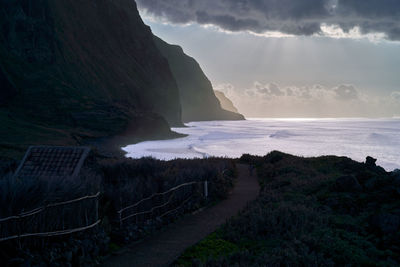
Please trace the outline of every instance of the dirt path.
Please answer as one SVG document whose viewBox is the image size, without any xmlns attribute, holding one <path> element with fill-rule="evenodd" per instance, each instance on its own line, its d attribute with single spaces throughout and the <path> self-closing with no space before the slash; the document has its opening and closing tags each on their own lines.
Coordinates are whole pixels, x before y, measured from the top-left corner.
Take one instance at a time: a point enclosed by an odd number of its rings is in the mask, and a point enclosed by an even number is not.
<svg viewBox="0 0 400 267">
<path fill-rule="evenodd" d="M 214 206 L 197 213 L 188 215 L 184 217 L 180 220 L 168 226 L 161 232 L 144 240 L 144 241 L 132 246 L 123 254 L 110 257 L 102 266 L 130 267 L 143 266 L 168 266 L 182 254 L 184 250 L 200 241 L 215 230 L 229 218 L 237 214 L 250 201 L 255 199 L 259 192 L 259 185 L 255 174 L 250 176 L 247 165 L 238 164 L 239 176 L 234 189 L 228 198 Z"/>
</svg>

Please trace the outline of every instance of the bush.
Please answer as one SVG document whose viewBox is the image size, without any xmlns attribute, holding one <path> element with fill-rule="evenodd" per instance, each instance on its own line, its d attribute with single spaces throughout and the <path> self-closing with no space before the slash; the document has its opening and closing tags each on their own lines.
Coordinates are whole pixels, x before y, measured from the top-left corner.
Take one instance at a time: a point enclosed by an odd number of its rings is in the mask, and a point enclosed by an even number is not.
<svg viewBox="0 0 400 267">
<path fill-rule="evenodd" d="M 111 216 L 118 210 L 134 203 L 155 193 L 164 192 L 178 185 L 190 182 L 199 182 L 197 190 L 203 192 L 203 186 L 202 182 L 209 181 L 209 201 L 216 201 L 225 198 L 233 185 L 233 181 L 236 174 L 235 166 L 233 162 L 229 160 L 213 158 L 207 159 L 163 161 L 161 161 L 149 158 L 141 159 L 123 159 L 112 161 L 107 161 L 101 162 L 101 168 L 104 175 L 104 180 L 103 184 L 105 201 L 110 203 L 110 208 L 106 213 Z"/>
<path fill-rule="evenodd" d="M 27 238 L 0 243 L 0 261 L 5 263 L 14 258 L 27 262 L 33 262 L 37 264 L 45 261 L 49 265 L 63 265 L 77 260 L 92 263 L 98 256 L 128 241 L 135 241 L 143 237 L 149 232 L 167 223 L 186 212 L 226 197 L 233 184 L 236 173 L 235 165 L 232 160 L 215 158 L 192 160 L 161 161 L 150 158 L 136 159 L 96 159 L 92 157 L 81 172 L 80 176 L 63 178 L 56 177 L 50 178 L 37 177 L 33 178 L 14 178 L 7 167 L 7 174 L 2 173 L 0 177 L 0 218 L 16 215 L 50 204 L 74 199 L 101 191 L 99 207 L 99 216 L 102 222 L 100 226 L 88 231 L 59 237 L 43 238 Z M 0 238 L 20 233 L 36 233 L 68 229 L 84 226 L 94 222 L 95 212 L 87 214 L 87 211 L 96 211 L 96 200 L 89 200 L 63 206 L 48 208 L 43 212 L 23 220 L 0 223 Z M 117 211 L 142 199 L 157 193 L 164 192 L 178 185 L 198 180 L 198 185 L 177 190 L 175 194 L 168 195 L 172 200 L 165 210 L 176 209 L 176 213 L 171 213 L 171 217 L 164 216 L 161 221 L 153 216 L 144 219 L 143 223 L 129 220 L 120 228 Z M 202 197 L 205 180 L 209 181 L 209 196 L 207 200 Z M 151 200 L 161 205 L 166 198 L 157 197 Z M 154 203 L 144 202 L 142 209 L 151 209 Z M 190 202 L 182 202 L 188 198 Z"/>
<path fill-rule="evenodd" d="M 201 243 L 184 253 L 181 260 L 186 260 L 190 256 L 191 262 L 206 266 L 227 266 L 231 265 L 250 266 L 398 266 L 400 262 L 400 219 L 400 201 L 395 180 L 396 175 L 387 173 L 378 167 L 356 162 L 344 157 L 301 158 L 274 151 L 264 157 L 243 156 L 240 161 L 257 166 L 257 171 L 262 188 L 261 195 L 236 217 L 231 219 L 216 232 L 220 243 L 226 242 L 236 249 L 232 253 L 222 252 L 217 254 L 213 253 L 218 250 L 218 243 L 207 242 L 207 250 L 202 250 Z M 344 188 L 338 186 L 344 176 L 352 177 L 352 181 L 359 186 Z"/>
</svg>

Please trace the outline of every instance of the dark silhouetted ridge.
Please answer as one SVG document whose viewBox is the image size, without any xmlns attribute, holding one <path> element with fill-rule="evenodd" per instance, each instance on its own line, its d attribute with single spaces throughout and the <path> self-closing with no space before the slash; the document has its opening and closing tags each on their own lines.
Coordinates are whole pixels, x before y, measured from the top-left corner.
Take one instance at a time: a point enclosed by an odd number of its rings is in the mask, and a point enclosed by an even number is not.
<svg viewBox="0 0 400 267">
<path fill-rule="evenodd" d="M 167 61 L 155 46 L 150 28 L 143 24 L 134 1 L 128 0 L 100 0 L 96 1 L 82 0 L 66 0 L 60 1 L 40 0 L 34 1 L 17 0 L 0 2 L 0 59 L 1 103 L 7 102 L 7 108 L 0 108 L 1 144 L 76 144 L 84 139 L 111 136 L 123 133 L 145 139 L 149 134 L 166 136 L 170 133 L 169 126 L 181 126 L 181 108 L 178 88 Z"/>
</svg>

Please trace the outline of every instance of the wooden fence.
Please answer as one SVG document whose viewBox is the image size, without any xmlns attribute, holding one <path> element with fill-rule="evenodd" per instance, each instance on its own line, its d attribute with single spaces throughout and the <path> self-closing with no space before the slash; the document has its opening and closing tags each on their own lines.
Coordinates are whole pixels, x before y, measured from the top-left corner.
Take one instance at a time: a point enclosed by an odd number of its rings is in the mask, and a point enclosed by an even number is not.
<svg viewBox="0 0 400 267">
<path fill-rule="evenodd" d="M 98 206 L 100 191 L 98 193 L 63 202 L 53 203 L 36 209 L 0 219 L 0 242 L 28 237 L 47 237 L 64 235 L 78 232 L 93 228 L 100 223 L 98 212 Z M 118 211 L 118 220 L 121 227 L 124 223 L 133 224 L 141 224 L 153 219 L 160 218 L 177 213 L 182 210 L 195 198 L 208 198 L 208 181 L 201 182 L 194 182 L 184 183 L 174 187 L 164 192 L 156 193 L 122 209 Z"/>
<path fill-rule="evenodd" d="M 100 223 L 98 212 L 98 199 L 100 195 L 100 191 L 98 193 L 62 202 L 54 203 L 12 216 L 4 218 L 0 218 L 0 242 L 28 237 L 48 237 L 69 234 L 89 229 L 94 227 Z"/>
<path fill-rule="evenodd" d="M 164 192 L 159 193 L 155 193 L 148 197 L 144 198 L 133 204 L 123 208 L 118 211 L 118 220 L 121 227 L 122 227 L 124 223 L 129 223 L 140 224 L 153 219 L 160 218 L 179 212 L 179 210 L 184 209 L 187 204 L 196 197 L 208 198 L 208 181 L 203 181 L 201 182 L 194 182 L 184 183 L 174 187 Z"/>
</svg>

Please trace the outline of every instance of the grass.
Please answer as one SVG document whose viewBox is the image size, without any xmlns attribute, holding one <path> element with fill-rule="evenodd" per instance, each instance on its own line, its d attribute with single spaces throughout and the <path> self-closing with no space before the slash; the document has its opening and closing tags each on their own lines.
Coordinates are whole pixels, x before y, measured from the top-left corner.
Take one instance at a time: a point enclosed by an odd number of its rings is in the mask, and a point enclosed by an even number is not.
<svg viewBox="0 0 400 267">
<path fill-rule="evenodd" d="M 192 260 L 196 259 L 203 263 L 211 260 L 215 260 L 222 256 L 229 256 L 235 252 L 239 251 L 239 247 L 232 243 L 223 239 L 221 239 L 219 233 L 213 233 L 193 247 L 186 250 L 183 256 L 179 258 L 175 265 L 180 266 L 192 266 Z"/>
</svg>

